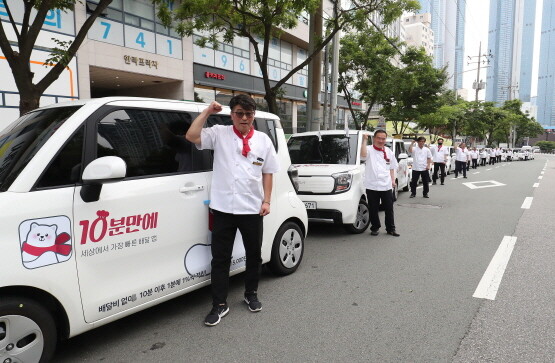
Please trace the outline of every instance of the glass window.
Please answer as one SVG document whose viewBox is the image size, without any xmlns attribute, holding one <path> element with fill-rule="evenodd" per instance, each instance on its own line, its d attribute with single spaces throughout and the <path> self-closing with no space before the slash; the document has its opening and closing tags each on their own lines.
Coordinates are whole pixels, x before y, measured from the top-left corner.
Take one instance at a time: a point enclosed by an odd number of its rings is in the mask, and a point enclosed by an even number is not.
<svg viewBox="0 0 555 363">
<path fill-rule="evenodd" d="M 197 115 L 180 112 L 169 112 L 129 109 L 114 111 L 107 116 L 98 124 L 97 141 L 97 156 L 119 156 L 127 163 L 127 172 L 126 177 L 141 177 L 165 174 L 211 170 L 211 159 L 210 152 L 198 150 L 195 146 L 184 138 L 192 120 Z"/>
<path fill-rule="evenodd" d="M 154 6 L 150 0 L 124 0 L 124 11 L 131 14 L 147 19 L 151 20 L 155 20 L 154 13 Z"/>
<path fill-rule="evenodd" d="M 215 100 L 220 103 L 220 104 L 225 106 L 229 105 L 229 103 L 231 99 L 233 96 L 232 92 L 227 90 L 216 90 L 216 98 Z"/>
<path fill-rule="evenodd" d="M 292 127 L 292 101 L 277 101 L 278 111 L 278 115 L 281 121 L 281 124 L 286 134 L 293 134 Z"/>
<path fill-rule="evenodd" d="M 279 60 L 280 58 L 280 43 L 279 39 L 275 38 L 273 38 L 270 40 L 268 57 L 275 60 Z"/>
<path fill-rule="evenodd" d="M 291 44 L 284 41 L 282 41 L 281 44 L 281 61 L 289 65 L 293 64 L 292 63 L 292 48 Z"/>
<path fill-rule="evenodd" d="M 195 87 L 194 90 L 194 98 L 195 102 L 211 103 L 211 102 L 216 100 L 215 91 L 214 89 L 209 89 L 205 88 Z"/>
<path fill-rule="evenodd" d="M 357 145 L 357 135 L 346 136 L 342 134 L 340 135 L 321 135 L 320 139 L 316 135 L 296 137 L 291 137 L 288 142 L 288 150 L 293 164 L 347 164 L 352 165 L 356 163 Z"/>
<path fill-rule="evenodd" d="M 73 185 L 79 181 L 81 172 L 83 143 L 84 135 L 84 127 L 81 127 L 72 137 L 58 154 L 45 172 L 41 177 L 36 187 L 40 188 L 62 186 Z"/>
<path fill-rule="evenodd" d="M 303 104 L 297 104 L 297 131 L 295 132 L 303 132 L 307 131 L 307 110 L 306 103 L 301 103 Z"/>
<path fill-rule="evenodd" d="M 72 106 L 70 107 L 59 107 L 42 110 L 29 113 L 21 117 L 10 126 L 0 131 L 0 191 L 6 191 L 19 174 L 31 160 L 40 149 L 58 129 L 62 126 L 64 122 L 76 112 L 82 106 Z"/>
<path fill-rule="evenodd" d="M 249 39 L 245 37 L 241 37 L 237 36 L 233 38 L 233 45 L 237 48 L 248 51 L 250 49 L 249 44 Z"/>
</svg>

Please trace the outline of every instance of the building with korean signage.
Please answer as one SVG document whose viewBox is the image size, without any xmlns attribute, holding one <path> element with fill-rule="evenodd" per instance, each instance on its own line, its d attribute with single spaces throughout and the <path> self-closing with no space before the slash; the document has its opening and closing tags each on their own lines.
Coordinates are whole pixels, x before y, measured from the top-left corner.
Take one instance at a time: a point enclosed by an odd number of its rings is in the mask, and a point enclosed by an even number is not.
<svg viewBox="0 0 555 363">
<path fill-rule="evenodd" d="M 208 102 L 215 100 L 226 105 L 233 94 L 244 93 L 251 95 L 257 101 L 259 109 L 266 110 L 262 73 L 255 59 L 253 47 L 246 38 L 235 38 L 231 44 L 223 43 L 216 49 L 194 45 L 197 36 L 182 38 L 172 30 L 164 27 L 156 17 L 156 10 L 151 0 L 114 0 L 93 25 L 77 54 L 62 77 L 49 88 L 41 100 L 41 105 L 77 98 L 92 98 L 117 95 L 149 97 Z M 51 11 L 48 15 L 33 57 L 36 62 L 36 80 L 46 68 L 43 64 L 49 53 L 48 49 L 56 46 L 51 39 L 70 40 L 96 6 L 96 1 L 76 2 L 75 12 Z M 281 39 L 272 39 L 270 46 L 268 72 L 272 80 L 279 80 L 298 64 L 306 59 L 309 35 L 307 19 L 300 19 L 298 26 L 293 30 L 283 33 Z M 288 80 L 283 88 L 284 92 L 283 98 L 278 101 L 279 115 L 287 133 L 306 130 L 307 66 Z M 0 111 L 4 125 L 18 116 L 19 97 L 14 81 L 0 83 Z M 22 2 L 14 0 L 0 0 L 0 16 L 5 31 L 15 40 L 6 12 L 2 12 L 3 1 L 7 1 L 11 9 L 18 9 L 22 14 Z M 0 71 L 5 75 L 11 75 L 10 69 L 0 53 Z M 340 99 L 340 124 L 347 113 L 345 100 Z"/>
</svg>

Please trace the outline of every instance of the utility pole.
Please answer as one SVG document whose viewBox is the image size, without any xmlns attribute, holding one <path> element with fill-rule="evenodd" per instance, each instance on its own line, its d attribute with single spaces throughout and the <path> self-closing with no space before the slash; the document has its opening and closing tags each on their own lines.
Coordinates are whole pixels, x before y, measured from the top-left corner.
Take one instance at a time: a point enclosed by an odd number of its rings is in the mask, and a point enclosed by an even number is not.
<svg viewBox="0 0 555 363">
<path fill-rule="evenodd" d="M 480 41 L 478 56 L 468 56 L 469 60 L 466 65 L 474 64 L 478 64 L 476 81 L 473 84 L 473 89 L 476 89 L 475 101 L 478 102 L 478 96 L 480 90 L 485 88 L 485 83 L 480 78 L 480 71 L 481 65 L 485 65 L 490 63 L 490 59 L 494 57 L 493 56 L 490 50 L 487 54 L 482 54 L 481 49 L 481 43 Z M 476 61 L 471 61 L 475 58 L 479 59 Z M 484 57 L 484 59 L 481 58 Z"/>
<path fill-rule="evenodd" d="M 308 86 L 307 109 L 307 130 L 314 131 L 320 130 L 321 116 L 321 107 L 319 98 L 321 87 L 321 64 L 322 55 L 320 51 L 313 56 L 311 61 L 308 65 Z M 321 1 L 319 6 L 314 13 L 310 14 L 309 27 L 309 54 L 313 54 L 315 48 L 318 41 L 322 39 L 323 23 L 323 2 Z"/>
</svg>

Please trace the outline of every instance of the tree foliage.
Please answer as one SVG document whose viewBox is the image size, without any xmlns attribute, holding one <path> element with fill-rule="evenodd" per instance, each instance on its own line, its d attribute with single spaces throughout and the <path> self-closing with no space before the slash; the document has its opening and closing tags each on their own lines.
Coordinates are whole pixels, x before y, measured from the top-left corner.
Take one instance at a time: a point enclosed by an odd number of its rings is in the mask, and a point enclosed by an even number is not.
<svg viewBox="0 0 555 363">
<path fill-rule="evenodd" d="M 98 17 L 113 0 L 99 0 L 98 6 L 92 12 L 79 30 L 72 43 L 58 41 L 46 63 L 52 62 L 53 65 L 48 73 L 40 80 L 35 80 L 30 64 L 31 55 L 48 12 L 54 9 L 59 9 L 63 11 L 73 10 L 76 1 L 64 0 L 23 0 L 24 12 L 22 19 L 15 19 L 8 2 L 4 1 L 5 10 L 8 15 L 10 25 L 14 30 L 17 44 L 12 46 L 3 26 L 0 26 L 0 48 L 5 57 L 12 72 L 20 97 L 19 111 L 23 114 L 38 107 L 40 98 L 44 92 L 60 75 L 75 55 L 85 38 L 88 31 Z"/>
<path fill-rule="evenodd" d="M 434 112 L 441 106 L 440 97 L 445 83 L 447 79 L 445 69 L 437 69 L 433 67 L 431 57 L 425 54 L 425 51 L 421 48 L 409 47 L 400 59 L 403 66 L 402 68 L 396 68 L 391 77 L 391 82 L 387 88 L 387 94 L 383 103 L 381 114 L 393 122 L 396 133 L 401 134 L 405 131 L 409 124 L 417 119 L 422 115 Z"/>
<path fill-rule="evenodd" d="M 548 153 L 552 152 L 555 148 L 555 142 L 553 141 L 539 141 L 537 142 L 536 142 L 535 146 L 539 147 L 542 152 L 546 152 Z"/>
<path fill-rule="evenodd" d="M 313 50 L 304 61 L 294 67 L 277 82 L 271 82 L 267 69 L 270 41 L 274 38 L 278 38 L 283 30 L 293 29 L 297 25 L 299 16 L 303 13 L 313 13 L 320 2 L 315 0 L 184 0 L 171 12 L 165 0 L 154 0 L 160 6 L 158 16 L 166 26 L 173 26 L 180 35 L 184 36 L 201 35 L 197 43 L 200 47 L 209 44 L 216 48 L 221 41 L 230 43 L 235 36 L 246 37 L 253 46 L 256 60 L 261 69 L 265 92 L 265 96 L 270 112 L 277 113 L 278 109 L 276 100 L 279 89 L 297 72 L 307 65 L 318 52 L 332 40 L 334 35 L 341 30 L 346 30 L 368 21 L 370 14 L 381 17 L 386 24 L 401 16 L 404 11 L 410 11 L 420 8 L 417 0 L 363 0 L 353 1 L 350 8 L 342 8 L 340 0 L 331 0 L 330 2 L 334 15 L 326 20 L 326 36 L 318 40 Z"/>
<path fill-rule="evenodd" d="M 391 76 L 394 72 L 394 67 L 391 62 L 398 50 L 386 39 L 382 33 L 371 27 L 366 26 L 362 31 L 353 32 L 344 36 L 341 40 L 339 72 L 339 88 L 344 94 L 353 118 L 360 122 L 355 123 L 357 128 L 366 129 L 369 114 L 374 106 L 383 102 L 386 89 L 391 82 Z M 367 108 L 366 112 L 357 112 L 352 109 L 353 94 L 358 94 L 366 104 Z"/>
</svg>

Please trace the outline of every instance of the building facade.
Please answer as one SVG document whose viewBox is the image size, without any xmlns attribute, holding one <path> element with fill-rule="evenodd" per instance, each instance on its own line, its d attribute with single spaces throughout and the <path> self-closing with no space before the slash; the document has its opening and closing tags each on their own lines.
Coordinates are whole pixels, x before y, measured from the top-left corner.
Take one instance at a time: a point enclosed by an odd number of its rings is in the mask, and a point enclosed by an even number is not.
<svg viewBox="0 0 555 363">
<path fill-rule="evenodd" d="M 544 126 L 552 126 L 549 128 L 555 128 L 555 17 L 555 5 L 553 2 L 544 0 L 543 5 L 541 30 L 540 53 L 538 80 L 537 107 L 537 121 Z"/>
<path fill-rule="evenodd" d="M 408 46 L 423 47 L 428 55 L 433 58 L 434 54 L 434 34 L 431 25 L 431 14 L 427 13 L 420 13 L 407 16 L 404 16 L 402 21 L 405 29 L 405 40 Z"/>
<path fill-rule="evenodd" d="M 41 101 L 41 105 L 73 99 L 112 96 L 134 96 L 210 102 L 216 100 L 226 106 L 233 95 L 244 93 L 253 96 L 260 110 L 267 110 L 262 73 L 255 59 L 254 46 L 245 38 L 236 37 L 230 44 L 221 42 L 218 47 L 199 47 L 194 42 L 201 34 L 192 37 L 182 38 L 172 30 L 164 27 L 156 17 L 156 10 L 151 0 L 114 0 L 103 14 L 94 23 L 67 72 L 48 89 Z M 272 81 L 280 80 L 307 57 L 309 33 L 308 20 L 300 18 L 297 27 L 284 32 L 280 39 L 275 38 L 270 41 L 268 72 Z M 89 15 L 97 6 L 96 1 L 76 2 L 74 12 L 51 11 L 47 17 L 53 19 L 52 24 L 45 22 L 33 59 L 37 64 L 37 79 L 45 72 L 44 61 L 50 53 L 46 50 L 55 46 L 49 38 L 54 37 L 70 41 Z M 306 131 L 307 67 L 303 67 L 290 78 L 283 87 L 283 97 L 278 100 L 279 115 L 286 133 Z M 3 115 L 1 128 L 19 116 L 19 98 L 14 81 L 0 84 L 0 111 Z M 4 3 L 0 1 L 0 16 L 3 26 L 11 40 L 16 41 L 6 14 L 2 9 Z M 11 71 L 0 53 L 0 71 L 11 76 Z M 345 117 L 346 102 L 342 98 L 338 101 L 340 117 Z M 23 8 L 21 2 L 14 0 L 5 0 L 11 9 Z"/>
<path fill-rule="evenodd" d="M 486 84 L 486 100 L 501 103 L 507 100 L 519 98 L 527 103 L 530 99 L 533 56 L 536 0 L 491 0 L 490 7 L 488 46 L 493 55 L 490 66 L 487 71 Z"/>
</svg>

